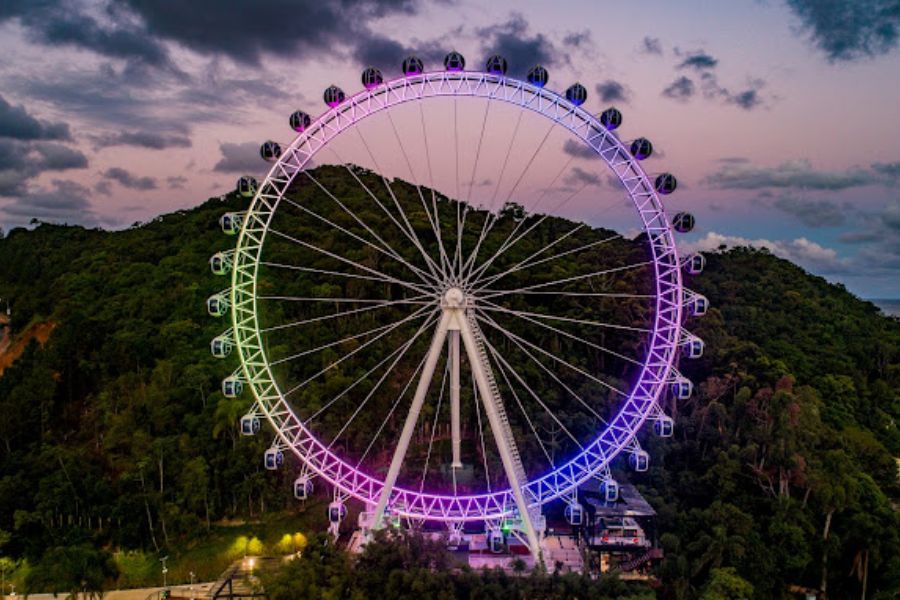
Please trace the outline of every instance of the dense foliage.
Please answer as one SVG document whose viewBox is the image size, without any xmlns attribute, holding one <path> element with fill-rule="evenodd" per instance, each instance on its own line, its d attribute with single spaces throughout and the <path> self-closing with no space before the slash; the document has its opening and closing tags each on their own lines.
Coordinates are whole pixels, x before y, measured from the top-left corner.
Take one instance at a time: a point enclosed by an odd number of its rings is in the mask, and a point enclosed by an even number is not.
<svg viewBox="0 0 900 600">
<path fill-rule="evenodd" d="M 52 564 L 83 561 L 99 579 L 114 577 L 103 554 L 89 548 L 160 551 L 203 537 L 215 521 L 293 510 L 288 472 L 266 473 L 260 459 L 266 440 L 239 436 L 235 426 L 248 401 L 222 397 L 218 384 L 228 368 L 209 356 L 208 343 L 223 327 L 205 315 L 204 300 L 225 284 L 209 276 L 208 256 L 225 245 L 216 220 L 224 210 L 240 210 L 243 202 L 232 195 L 116 233 L 47 224 L 12 231 L 0 241 L 0 297 L 12 299 L 12 332 L 21 334 L 34 324 L 50 322 L 55 326 L 46 344 L 31 343 L 0 380 L 0 554 L 35 565 L 34 585 L 53 575 Z M 874 306 L 763 251 L 739 248 L 710 255 L 706 272 L 687 283 L 711 298 L 713 310 L 689 326 L 708 343 L 705 357 L 684 367 L 699 387 L 692 399 L 671 407 L 677 422 L 674 439 L 646 441 L 652 456 L 650 473 L 632 477 L 659 512 L 659 533 L 666 557 L 659 568 L 663 598 L 783 597 L 791 585 L 816 588 L 826 584 L 831 597 L 857 596 L 865 582 L 871 597 L 887 597 L 900 587 L 900 519 L 894 506 L 900 498 L 895 457 L 900 455 L 900 322 L 883 317 Z M 352 568 L 328 548 L 309 544 L 337 574 Z M 495 573 L 477 584 L 501 588 L 521 585 Z M 474 585 L 471 573 L 442 580 L 446 585 Z M 560 270 L 579 268 L 574 258 L 557 265 Z M 640 252 L 622 241 L 615 252 Z M 290 569 L 309 569 L 306 557 Z M 368 553 L 362 560 L 383 560 Z"/>
<path fill-rule="evenodd" d="M 419 600 L 425 598 L 444 600 L 463 598 L 490 600 L 514 599 L 521 600 L 562 599 L 603 600 L 615 598 L 622 600 L 646 600 L 655 596 L 644 584 L 627 584 L 614 577 L 595 579 L 582 574 L 535 571 L 509 574 L 499 569 L 475 571 L 464 565 L 458 565 L 442 543 L 416 535 L 401 534 L 390 537 L 379 535 L 367 545 L 360 555 L 352 558 L 321 536 L 310 544 L 302 556 L 264 578 L 264 586 L 271 600 L 293 600 L 297 598 L 321 598 L 325 600 L 383 598 L 402 600 Z"/>
</svg>

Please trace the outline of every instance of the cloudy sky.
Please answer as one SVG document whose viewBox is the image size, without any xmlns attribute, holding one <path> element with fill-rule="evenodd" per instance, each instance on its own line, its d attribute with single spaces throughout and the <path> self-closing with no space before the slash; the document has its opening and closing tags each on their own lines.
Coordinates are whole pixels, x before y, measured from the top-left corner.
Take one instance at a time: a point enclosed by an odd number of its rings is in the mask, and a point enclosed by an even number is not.
<svg viewBox="0 0 900 600">
<path fill-rule="evenodd" d="M 401 59 L 412 51 L 437 69 L 446 50 L 458 49 L 474 68 L 492 53 L 508 57 L 514 75 L 539 62 L 548 67 L 555 90 L 580 80 L 590 92 L 586 107 L 596 112 L 614 103 L 638 129 L 660 148 L 655 167 L 676 173 L 680 186 L 673 208 L 695 212 L 699 226 L 685 242 L 691 249 L 750 243 L 761 245 L 868 298 L 900 297 L 900 56 L 900 15 L 895 0 L 644 1 L 639 3 L 446 0 L 431 3 L 420 0 L 191 0 L 3 0 L 0 4 L 0 227 L 7 230 L 33 219 L 121 228 L 229 191 L 240 173 L 265 174 L 257 149 L 263 139 L 291 140 L 285 117 L 299 107 L 315 115 L 323 111 L 321 91 L 333 82 L 349 92 L 358 91 L 361 67 L 372 64 L 396 77 Z"/>
</svg>

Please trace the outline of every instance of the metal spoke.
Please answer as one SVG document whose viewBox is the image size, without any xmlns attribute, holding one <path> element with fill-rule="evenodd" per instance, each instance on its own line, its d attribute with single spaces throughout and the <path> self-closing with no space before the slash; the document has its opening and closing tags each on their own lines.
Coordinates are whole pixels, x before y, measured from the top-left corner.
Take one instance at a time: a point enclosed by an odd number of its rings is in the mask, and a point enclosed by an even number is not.
<svg viewBox="0 0 900 600">
<path fill-rule="evenodd" d="M 483 467 L 485 472 L 486 484 L 488 492 L 491 492 L 491 484 L 485 443 L 484 438 L 484 431 L 482 423 L 481 413 L 477 387 L 473 377 L 473 398 L 476 410 L 477 423 L 482 451 L 483 463 Z"/>
<path fill-rule="evenodd" d="M 591 248 L 599 246 L 622 237 L 621 235 L 617 235 L 599 240 L 571 249 L 535 261 L 529 262 L 535 257 L 552 247 L 556 242 L 547 245 L 543 248 L 517 264 L 496 276 L 491 276 L 488 281 L 484 283 L 477 289 L 481 289 L 507 275 L 558 259 L 573 254 L 585 251 Z M 477 279 L 473 286 L 477 286 L 479 282 Z M 559 238 L 558 242 L 568 236 L 568 234 L 562 238 Z M 576 228 L 573 232 L 581 228 Z"/>
<path fill-rule="evenodd" d="M 419 180 L 413 169 L 408 155 L 390 112 L 386 113 L 392 129 L 412 178 L 415 184 L 423 209 L 437 241 L 440 255 L 441 265 L 441 273 L 446 279 L 447 273 L 446 268 L 449 268 L 449 260 L 444 249 L 438 219 L 436 202 L 432 183 L 432 202 L 434 210 L 434 215 L 430 212 L 423 194 Z M 424 116 L 422 122 L 424 132 Z"/>
<path fill-rule="evenodd" d="M 442 403 L 445 388 L 450 365 L 449 359 L 443 373 L 440 389 L 430 436 L 429 444 L 423 468 L 422 477 L 420 483 L 419 492 L 423 493 L 426 477 L 435 438 L 438 420 Z"/>
<path fill-rule="evenodd" d="M 511 314 L 516 316 L 531 317 L 554 320 L 583 325 L 639 332 L 644 333 L 651 333 L 650 329 L 615 324 L 611 323 L 572 318 L 547 314 L 516 310 L 500 306 L 494 303 L 490 303 L 490 307 L 479 306 L 479 310 L 494 312 L 500 312 L 506 314 Z"/>
<path fill-rule="evenodd" d="M 480 157 L 487 122 L 491 106 L 491 102 L 487 102 L 480 131 L 474 160 L 470 177 L 465 205 L 462 212 L 462 217 L 458 228 L 457 237 L 459 260 L 456 270 L 457 274 L 461 276 L 464 272 L 464 268 L 462 254 L 462 239 L 468 212 L 471 205 L 471 198 L 475 183 L 475 178 Z"/>
<path fill-rule="evenodd" d="M 428 307 L 424 307 L 411 315 L 398 322 L 391 328 L 386 330 L 375 337 L 365 342 L 345 355 L 334 361 L 313 375 L 291 389 L 283 395 L 285 397 L 289 396 L 326 372 L 364 349 L 379 339 L 383 337 L 404 323 L 421 317 Z M 436 309 L 431 315 L 438 311 Z"/>
<path fill-rule="evenodd" d="M 615 392 L 624 397 L 628 397 L 627 393 L 604 381 L 533 343 L 507 330 L 485 315 L 482 315 L 478 318 L 502 333 L 517 345 L 521 351 L 538 364 L 549 374 L 556 379 L 556 375 L 520 345 L 524 344 L 533 349 L 548 357 L 554 361 Z M 579 397 L 575 395 L 585 408 L 599 420 L 604 423 L 606 422 L 598 413 Z"/>
<path fill-rule="evenodd" d="M 381 360 L 379 362 L 333 398 L 307 419 L 303 423 L 308 424 L 324 412 L 357 385 L 368 378 L 373 373 L 390 360 L 394 358 L 399 352 L 404 352 L 410 347 L 414 340 L 414 338 L 403 343 L 390 354 Z"/>
<path fill-rule="evenodd" d="M 511 241 L 512 237 L 525 221 L 525 219 L 519 222 L 504 242 L 492 257 L 491 257 L 477 269 L 473 271 L 473 276 L 477 276 L 484 273 L 493 261 L 528 235 L 532 231 L 538 227 L 551 216 L 551 214 L 555 213 L 588 187 L 587 182 L 560 202 L 552 211 L 544 214 L 535 222 L 517 237 Z M 541 198 L 545 195 L 547 189 L 545 188 Z M 568 165 L 572 158 L 566 164 Z"/>
<path fill-rule="evenodd" d="M 369 444 L 356 464 L 357 470 L 374 445 L 380 434 L 396 410 L 401 400 L 406 394 L 413 382 L 418 378 L 419 374 L 422 370 L 428 355 L 424 354 L 421 360 L 404 387 L 398 395 L 392 407 L 383 421 L 375 433 Z"/>
<path fill-rule="evenodd" d="M 365 303 L 376 304 L 395 304 L 418 305 L 433 304 L 433 301 L 429 302 L 424 300 L 403 299 L 399 300 L 363 299 L 348 298 L 328 297 L 306 297 L 284 296 L 257 296 L 258 300 L 282 301 L 336 303 L 346 303 L 361 304 Z"/>
<path fill-rule="evenodd" d="M 425 148 L 426 162 L 429 175 L 429 188 L 431 192 L 432 206 L 434 213 L 435 222 L 438 226 L 437 231 L 441 249 L 444 253 L 444 258 L 447 259 L 447 266 L 450 266 L 449 258 L 447 258 L 446 252 L 442 242 L 439 213 L 436 197 L 435 189 L 434 176 L 431 159 L 430 149 L 424 112 L 424 104 L 421 102 L 418 104 Z"/>
<path fill-rule="evenodd" d="M 410 240 L 419 250 L 426 259 L 429 265 L 429 269 L 436 280 L 441 281 L 442 278 L 438 276 L 438 272 L 444 273 L 437 265 L 427 252 L 416 234 L 416 232 L 406 215 L 389 181 L 383 174 L 384 172 L 379 165 L 371 148 L 362 133 L 357 126 L 353 128 L 359 138 L 376 168 L 381 175 L 381 181 L 386 189 L 405 224 L 408 232 Z"/>
<path fill-rule="evenodd" d="M 396 260 L 411 270 L 425 283 L 429 283 L 429 274 L 415 266 L 405 259 L 352 211 L 348 208 L 331 192 L 307 171 L 303 171 L 306 176 L 337 204 L 341 207 L 343 211 L 351 217 L 379 242 L 381 246 L 372 243 L 310 210 L 287 198 L 283 199 L 301 210 L 306 212 L 363 243 Z"/>
<path fill-rule="evenodd" d="M 261 333 L 296 327 L 311 323 L 324 321 L 359 313 L 387 308 L 397 305 L 405 305 L 406 303 L 402 301 L 387 301 L 371 306 L 367 306 L 349 310 L 341 311 L 327 315 L 312 317 L 301 320 L 260 329 Z M 421 296 L 415 299 L 425 298 L 427 296 Z"/>
<path fill-rule="evenodd" d="M 500 296 L 515 294 L 546 287 L 585 279 L 598 276 L 621 272 L 633 269 L 653 265 L 652 261 L 645 261 L 639 263 L 597 271 L 576 276 L 569 277 L 515 289 L 507 290 L 499 290 L 479 296 L 480 299 L 488 299 Z"/>
<path fill-rule="evenodd" d="M 492 276 L 488 278 L 487 282 L 483 283 L 482 286 L 490 284 L 508 274 L 527 267 L 522 267 L 528 262 L 566 239 L 587 225 L 583 223 L 579 223 L 563 235 L 557 238 L 501 274 Z M 476 290 L 478 285 L 482 281 L 482 277 L 477 277 L 472 285 Z"/>
<path fill-rule="evenodd" d="M 556 423 L 561 429 L 575 444 L 580 450 L 585 449 L 577 439 L 541 399 L 506 360 L 501 353 L 497 352 L 496 356 L 499 362 L 504 365 L 520 384 Z"/>
<path fill-rule="evenodd" d="M 510 139 L 505 157 L 504 158 L 491 199 L 489 207 L 489 213 L 493 212 L 497 195 L 505 173 L 508 163 L 510 157 L 518 134 L 522 119 L 525 113 L 524 111 L 519 111 L 513 133 Z"/>
<path fill-rule="evenodd" d="M 530 168 L 533 162 L 542 149 L 554 127 L 556 123 L 551 123 L 541 142 L 534 151 L 511 189 L 507 195 L 504 205 L 508 202 Z M 484 224 L 489 224 L 486 231 L 483 230 L 478 242 L 467 263 L 463 270 L 465 271 L 467 266 L 470 274 L 475 267 L 478 253 L 482 243 L 498 218 L 494 218 L 494 213 L 490 211 Z"/>
<path fill-rule="evenodd" d="M 398 221 L 395 215 L 385 206 L 374 192 L 366 185 L 349 164 L 344 162 L 335 149 L 330 148 L 332 152 L 345 169 L 367 194 L 421 254 L 432 277 L 436 281 L 440 281 L 436 270 L 436 266 L 429 254 L 425 251 L 408 221 L 406 221 L 406 227 Z M 380 172 L 380 168 L 362 134 L 355 129 L 375 166 Z M 399 205 L 385 177 L 381 174 L 382 181 L 387 188 L 395 204 L 399 210 Z M 405 217 L 405 213 L 400 213 Z"/>
<path fill-rule="evenodd" d="M 461 260 L 461 221 L 462 203 L 460 185 L 459 166 L 458 117 L 457 99 L 454 96 L 453 103 L 454 135 L 455 165 L 456 195 L 454 200 L 456 205 L 456 247 L 453 260 L 451 273 L 455 273 L 457 266 Z"/>
<path fill-rule="evenodd" d="M 410 317 L 406 317 L 397 321 L 368 330 L 364 332 L 345 337 L 345 338 L 308 350 L 277 360 L 271 362 L 271 365 L 274 366 L 312 354 L 319 352 L 328 348 L 340 345 L 349 341 L 370 335 L 388 329 L 392 329 L 408 321 Z M 426 309 L 420 309 L 423 311 Z"/>
<path fill-rule="evenodd" d="M 269 232 L 303 247 L 314 251 L 354 267 L 358 269 L 379 277 L 389 282 L 404 286 L 425 295 L 429 294 L 432 291 L 418 285 L 393 277 L 382 272 L 341 256 L 334 253 L 298 239 L 294 237 L 274 229 L 270 228 Z"/>
<path fill-rule="evenodd" d="M 393 280 L 380 277 L 367 276 L 358 274 L 335 271 L 282 263 L 278 263 L 269 261 L 260 261 L 258 265 L 291 270 L 333 276 L 370 281 L 375 281 L 385 283 L 395 283 Z"/>
<path fill-rule="evenodd" d="M 546 448 L 529 415 L 512 385 L 507 375 L 506 371 L 499 362 L 498 354 L 495 348 L 490 343 L 485 340 L 484 343 L 493 357 L 496 364 L 501 375 L 516 403 L 523 415 L 551 467 L 555 469 L 555 464 Z"/>
<path fill-rule="evenodd" d="M 501 309 L 501 312 L 507 312 L 512 315 L 548 330 L 582 343 L 603 352 L 617 357 L 638 366 L 643 366 L 641 362 L 632 358 L 605 347 L 594 343 L 587 340 L 582 337 L 575 335 L 537 320 L 520 311 L 509 311 L 493 303 L 487 302 L 497 308 Z"/>
<path fill-rule="evenodd" d="M 527 220 L 523 218 L 511 231 L 495 253 L 477 269 L 473 273 L 472 277 L 477 277 L 487 269 L 507 248 L 515 244 L 519 238 L 510 244 L 510 241 Z M 574 159 L 574 156 L 570 156 L 548 185 L 542 190 L 541 194 L 535 202 L 532 211 L 536 211 L 541 202 L 562 174 L 568 167 Z M 538 221 L 542 222 L 548 216 L 545 215 Z M 579 192 L 587 187 L 586 183 Z"/>
<path fill-rule="evenodd" d="M 432 313 L 432 317 L 425 321 L 407 343 L 401 352 L 396 356 L 391 364 L 365 397 L 360 403 L 342 427 L 334 437 L 328 446 L 329 450 L 334 445 L 337 440 L 356 418 L 383 382 L 402 358 L 415 340 L 422 334 L 435 319 L 435 315 Z"/>
<path fill-rule="evenodd" d="M 638 294 L 611 292 L 577 292 L 555 291 L 523 291 L 518 293 L 524 295 L 546 295 L 559 296 L 582 297 L 597 297 L 620 298 L 630 298 L 647 299 L 656 298 L 651 294 Z M 481 289 L 481 292 L 489 293 L 501 290 Z"/>
<path fill-rule="evenodd" d="M 409 240 L 413 242 L 413 238 L 408 230 L 396 219 L 395 215 L 384 206 L 381 201 L 359 177 L 348 162 L 344 161 L 341 156 L 335 148 L 328 146 L 328 148 L 337 160 L 366 193 L 376 204 L 382 211 Z M 369 150 L 370 156 L 375 163 L 374 158 Z M 366 145 L 364 139 L 362 144 Z M 308 174 L 308 171 L 303 172 Z M 426 260 L 429 257 L 425 256 Z"/>
</svg>

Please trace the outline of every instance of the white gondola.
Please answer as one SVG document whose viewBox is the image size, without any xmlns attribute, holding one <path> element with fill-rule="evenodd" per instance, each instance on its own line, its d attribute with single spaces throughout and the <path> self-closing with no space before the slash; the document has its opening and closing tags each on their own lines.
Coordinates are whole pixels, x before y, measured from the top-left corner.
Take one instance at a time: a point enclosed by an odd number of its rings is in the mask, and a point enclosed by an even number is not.
<svg viewBox="0 0 900 600">
<path fill-rule="evenodd" d="M 264 465 L 267 470 L 276 470 L 282 466 L 284 461 L 284 454 L 279 448 L 270 448 L 265 451 L 264 458 Z"/>
<path fill-rule="evenodd" d="M 240 231 L 242 220 L 242 215 L 239 213 L 230 212 L 222 215 L 219 220 L 219 223 L 223 232 L 227 235 L 235 235 Z"/>
<path fill-rule="evenodd" d="M 617 501 L 619 497 L 619 485 L 614 479 L 606 479 L 601 482 L 600 489 L 601 494 L 607 503 L 613 503 Z"/>
<path fill-rule="evenodd" d="M 699 294 L 695 294 L 688 302 L 688 310 L 692 316 L 701 316 L 705 315 L 709 307 L 709 303 L 707 298 Z"/>
<path fill-rule="evenodd" d="M 251 436 L 257 434 L 260 430 L 261 424 L 260 419 L 255 415 L 249 414 L 241 417 L 240 424 L 240 431 L 243 436 Z"/>
<path fill-rule="evenodd" d="M 335 500 L 329 504 L 327 511 L 327 515 L 330 523 L 335 524 L 340 523 L 346 517 L 347 513 L 346 505 L 342 502 Z"/>
<path fill-rule="evenodd" d="M 312 493 L 314 488 L 313 483 L 310 477 L 306 475 L 301 475 L 295 479 L 293 486 L 294 497 L 299 500 L 307 500 Z"/>
<path fill-rule="evenodd" d="M 226 336 L 218 336 L 211 341 L 210 348 L 212 355 L 217 358 L 225 358 L 232 352 L 232 343 Z"/>
<path fill-rule="evenodd" d="M 667 438 L 672 436 L 674 432 L 674 420 L 670 417 L 666 415 L 660 415 L 653 423 L 653 428 L 656 435 L 660 437 Z"/>
<path fill-rule="evenodd" d="M 705 255 L 698 253 L 694 253 L 687 257 L 684 263 L 685 271 L 689 274 L 694 275 L 698 275 L 704 270 L 706 262 Z"/>
<path fill-rule="evenodd" d="M 699 337 L 692 336 L 683 343 L 682 348 L 683 353 L 686 358 L 693 359 L 700 358 L 703 354 L 705 346 L 704 342 Z"/>
<path fill-rule="evenodd" d="M 679 400 L 684 400 L 689 399 L 693 391 L 693 385 L 691 381 L 683 377 L 680 377 L 671 383 L 671 387 L 672 393 L 675 398 Z"/>
<path fill-rule="evenodd" d="M 243 383 L 237 378 L 233 376 L 229 376 L 223 380 L 221 386 L 223 395 L 229 398 L 234 398 L 240 396 L 243 390 Z"/>
<path fill-rule="evenodd" d="M 241 196 L 247 198 L 253 197 L 256 193 L 258 186 L 257 180 L 251 176 L 243 176 L 239 178 L 236 187 L 237 193 Z"/>
<path fill-rule="evenodd" d="M 232 261 L 230 256 L 223 252 L 218 252 L 210 258 L 210 268 L 214 275 L 225 275 L 230 272 L 232 265 Z"/>
<path fill-rule="evenodd" d="M 637 472 L 646 472 L 649 467 L 649 454 L 643 450 L 634 450 L 629 456 L 629 463 L 633 470 Z"/>
<path fill-rule="evenodd" d="M 207 299 L 207 308 L 208 312 L 211 316 L 220 317 L 226 314 L 229 306 L 227 298 L 221 294 L 214 294 Z"/>
<path fill-rule="evenodd" d="M 573 526 L 582 526 L 584 519 L 584 511 L 582 505 L 574 500 L 567 503 L 564 511 L 567 522 Z"/>
</svg>

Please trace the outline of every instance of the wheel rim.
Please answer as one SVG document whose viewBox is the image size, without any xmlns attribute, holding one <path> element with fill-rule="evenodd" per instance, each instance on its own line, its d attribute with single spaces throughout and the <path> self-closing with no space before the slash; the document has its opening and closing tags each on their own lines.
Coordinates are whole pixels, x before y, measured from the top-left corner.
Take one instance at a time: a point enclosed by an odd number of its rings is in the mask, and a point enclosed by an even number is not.
<svg viewBox="0 0 900 600">
<path fill-rule="evenodd" d="M 672 378 L 679 340 L 683 295 L 677 250 L 667 216 L 649 178 L 624 145 L 591 115 L 554 92 L 511 78 L 479 72 L 435 72 L 392 80 L 372 90 L 363 91 L 321 115 L 286 148 L 261 185 L 249 208 L 237 241 L 232 278 L 231 299 L 234 337 L 245 378 L 259 408 L 276 431 L 279 445 L 290 450 L 310 469 L 346 494 L 371 505 L 377 501 L 384 482 L 357 469 L 325 446 L 307 429 L 289 404 L 271 371 L 262 340 L 257 313 L 257 274 L 270 222 L 292 181 L 321 149 L 339 134 L 372 115 L 401 104 L 441 96 L 469 96 L 507 103 L 535 112 L 565 128 L 595 151 L 617 175 L 637 210 L 650 247 L 656 291 L 652 331 L 649 336 L 649 348 L 636 383 L 612 420 L 576 457 L 522 486 L 529 505 L 538 506 L 564 495 L 607 468 L 617 455 L 634 447 L 636 434 L 653 411 Z M 511 490 L 465 495 L 433 494 L 395 486 L 391 498 L 400 515 L 439 521 L 487 520 L 507 517 L 515 511 Z"/>
</svg>

